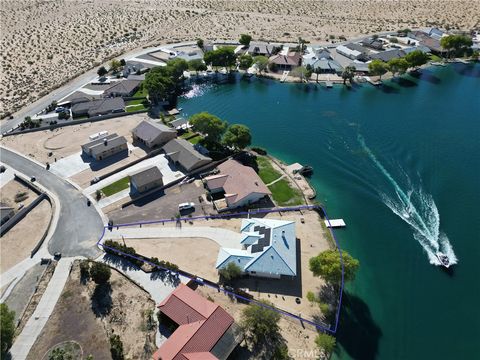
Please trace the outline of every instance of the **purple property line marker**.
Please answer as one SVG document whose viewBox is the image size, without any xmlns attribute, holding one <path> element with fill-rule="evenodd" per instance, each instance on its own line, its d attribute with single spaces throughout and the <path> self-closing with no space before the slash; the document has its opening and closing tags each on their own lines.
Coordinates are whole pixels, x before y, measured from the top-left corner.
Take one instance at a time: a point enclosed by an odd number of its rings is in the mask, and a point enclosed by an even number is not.
<svg viewBox="0 0 480 360">
<path fill-rule="evenodd" d="M 306 323 L 313 325 L 319 330 L 333 334 L 336 334 L 338 328 L 344 287 L 344 265 L 342 251 L 331 227 L 328 228 L 335 242 L 338 251 L 339 251 L 342 270 L 341 279 L 341 283 L 335 320 L 334 328 L 328 328 L 322 325 L 288 312 L 266 304 L 254 299 L 249 299 L 220 287 L 216 287 L 208 283 L 198 281 L 197 279 L 163 267 L 141 258 L 121 251 L 105 245 L 101 243 L 108 225 L 103 228 L 102 233 L 97 243 L 104 249 L 108 249 L 119 254 L 138 260 L 160 269 L 177 275 L 186 277 L 200 285 L 207 286 L 213 289 L 219 290 L 238 299 L 261 306 Z M 323 207 L 316 205 L 304 205 L 295 207 L 281 208 L 263 209 L 247 212 L 240 212 L 232 214 L 203 216 L 173 219 L 164 219 L 114 225 L 111 226 L 119 228 L 139 225 L 172 222 L 187 220 L 212 219 L 232 217 L 242 215 L 249 215 L 262 213 L 283 212 L 306 210 L 321 209 L 324 214 L 327 221 L 329 222 L 328 215 Z"/>
</svg>

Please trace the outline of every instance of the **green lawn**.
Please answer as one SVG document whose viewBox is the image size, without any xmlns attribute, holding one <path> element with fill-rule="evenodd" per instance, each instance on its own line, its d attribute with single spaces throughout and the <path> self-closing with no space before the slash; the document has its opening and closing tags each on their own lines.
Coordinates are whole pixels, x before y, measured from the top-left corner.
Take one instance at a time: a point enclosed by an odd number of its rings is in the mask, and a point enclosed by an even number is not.
<svg viewBox="0 0 480 360">
<path fill-rule="evenodd" d="M 304 201 L 301 192 L 297 189 L 293 189 L 290 185 L 288 181 L 284 179 L 282 179 L 268 187 L 272 193 L 272 196 L 275 202 L 280 206 L 289 206 L 300 205 L 304 203 Z"/>
<path fill-rule="evenodd" d="M 430 61 L 436 62 L 440 62 L 444 60 L 440 57 L 436 55 L 432 54 L 430 54 Z"/>
<path fill-rule="evenodd" d="M 195 133 L 190 130 L 187 131 L 180 136 L 180 138 L 181 138 L 185 139 L 189 137 L 193 137 L 193 136 Z"/>
<path fill-rule="evenodd" d="M 141 99 L 131 100 L 126 103 L 127 107 L 129 105 L 138 105 L 143 103 L 146 99 L 147 98 L 143 98 Z"/>
<path fill-rule="evenodd" d="M 192 138 L 188 139 L 189 142 L 194 145 L 198 143 L 200 142 L 198 141 L 202 140 L 202 137 L 200 135 L 198 135 Z"/>
<path fill-rule="evenodd" d="M 134 93 L 132 97 L 146 97 L 148 94 L 148 92 L 143 85 L 143 83 L 141 83 L 139 89 Z"/>
<path fill-rule="evenodd" d="M 129 187 L 129 177 L 125 177 L 101 189 L 101 192 L 107 197 L 119 192 Z"/>
<path fill-rule="evenodd" d="M 277 179 L 282 175 L 276 170 L 275 170 L 271 164 L 269 159 L 265 157 L 261 156 L 257 156 L 257 162 L 259 169 L 259 175 L 262 180 L 265 184 L 268 184 Z"/>
<path fill-rule="evenodd" d="M 146 107 L 142 104 L 137 104 L 139 105 L 133 105 L 125 108 L 126 112 L 132 112 L 144 110 L 148 110 L 148 107 Z"/>
</svg>

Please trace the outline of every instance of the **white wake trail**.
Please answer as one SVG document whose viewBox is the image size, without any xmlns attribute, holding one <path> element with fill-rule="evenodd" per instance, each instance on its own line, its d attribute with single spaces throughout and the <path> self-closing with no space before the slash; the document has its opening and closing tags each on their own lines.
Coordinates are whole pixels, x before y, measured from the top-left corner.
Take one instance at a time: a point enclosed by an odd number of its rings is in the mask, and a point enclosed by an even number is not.
<svg viewBox="0 0 480 360">
<path fill-rule="evenodd" d="M 414 229 L 413 236 L 421 245 L 426 252 L 430 263 L 436 265 L 442 265 L 436 256 L 436 252 L 440 251 L 448 256 L 451 264 L 456 264 L 458 261 L 446 234 L 440 231 L 440 216 L 437 208 L 432 196 L 424 192 L 422 188 L 413 186 L 406 172 L 403 172 L 408 182 L 409 190 L 405 191 L 401 187 L 397 182 L 366 145 L 363 137 L 359 134 L 358 139 L 362 147 L 375 165 L 394 188 L 395 196 L 389 196 L 383 192 L 380 195 L 385 205 L 394 213 Z"/>
</svg>

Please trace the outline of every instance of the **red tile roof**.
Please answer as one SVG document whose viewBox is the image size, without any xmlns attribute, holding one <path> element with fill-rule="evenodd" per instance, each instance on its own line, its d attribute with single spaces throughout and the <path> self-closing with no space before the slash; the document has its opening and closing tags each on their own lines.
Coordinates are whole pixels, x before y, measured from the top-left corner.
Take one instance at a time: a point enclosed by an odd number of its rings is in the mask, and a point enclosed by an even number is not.
<svg viewBox="0 0 480 360">
<path fill-rule="evenodd" d="M 221 307 L 205 299 L 186 286 L 181 284 L 170 296 L 159 305 L 160 311 L 167 316 L 180 325 L 177 329 L 170 337 L 155 353 L 153 357 L 156 360 L 206 360 L 217 359 L 210 351 L 230 327 L 234 321 L 232 317 Z"/>
</svg>

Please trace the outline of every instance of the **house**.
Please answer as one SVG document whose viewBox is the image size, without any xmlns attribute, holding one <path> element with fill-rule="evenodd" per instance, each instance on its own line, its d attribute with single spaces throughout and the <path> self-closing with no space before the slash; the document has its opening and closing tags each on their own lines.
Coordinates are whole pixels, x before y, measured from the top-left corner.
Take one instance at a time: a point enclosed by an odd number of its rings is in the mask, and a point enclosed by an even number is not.
<svg viewBox="0 0 480 360">
<path fill-rule="evenodd" d="M 302 63 L 305 67 L 309 65 L 313 67 L 313 63 L 320 59 L 332 59 L 331 54 L 326 48 L 314 48 L 308 47 L 307 49 L 307 53 L 303 57 Z"/>
<path fill-rule="evenodd" d="M 296 52 L 289 52 L 287 55 L 279 54 L 273 56 L 269 58 L 269 62 L 270 64 L 274 64 L 278 70 L 285 70 L 290 71 L 295 68 L 301 65 L 301 63 L 302 57 L 300 53 Z"/>
<path fill-rule="evenodd" d="M 344 56 L 348 57 L 349 59 L 356 60 L 366 60 L 368 57 L 369 50 L 364 47 L 358 44 L 352 43 L 348 43 L 350 44 L 343 45 L 339 45 L 336 49 L 337 53 Z"/>
<path fill-rule="evenodd" d="M 248 205 L 256 202 L 272 194 L 268 188 L 267 188 L 253 168 L 241 164 L 235 160 L 230 159 L 216 167 L 220 173 L 205 178 L 205 184 L 211 193 L 219 193 L 223 192 L 226 204 L 226 208 L 230 209 Z"/>
<path fill-rule="evenodd" d="M 365 47 L 370 48 L 377 50 L 383 50 L 383 41 L 372 37 L 370 38 L 368 38 L 361 41 L 360 44 Z"/>
<path fill-rule="evenodd" d="M 270 57 L 275 47 L 276 46 L 267 43 L 261 42 L 250 42 L 249 46 L 247 50 L 247 53 L 253 56 L 263 56 Z"/>
<path fill-rule="evenodd" d="M 319 69 L 320 73 L 329 73 L 333 74 L 337 73 L 341 73 L 343 70 L 342 66 L 336 61 L 332 59 L 324 59 L 326 58 L 318 59 L 315 58 L 310 61 L 310 65 L 314 71 L 315 70 Z"/>
<path fill-rule="evenodd" d="M 130 192 L 133 194 L 146 192 L 154 188 L 163 186 L 163 178 L 161 173 L 157 166 L 153 166 L 134 173 L 129 176 L 130 180 Z"/>
<path fill-rule="evenodd" d="M 71 94 L 59 101 L 58 106 L 63 106 L 72 105 L 79 103 L 88 102 L 96 99 L 100 99 L 102 97 L 99 95 L 88 95 L 84 93 L 79 91 L 75 91 L 75 92 Z"/>
<path fill-rule="evenodd" d="M 169 123 L 173 128 L 178 129 L 185 129 L 188 127 L 189 121 L 188 119 L 184 118 L 180 118 L 173 120 Z"/>
<path fill-rule="evenodd" d="M 241 332 L 231 316 L 220 306 L 204 298 L 184 284 L 180 284 L 163 302 L 158 305 L 162 322 L 173 322 L 179 326 L 153 355 L 153 360 L 226 360 L 232 352 L 243 339 Z"/>
<path fill-rule="evenodd" d="M 367 63 L 360 62 L 354 61 L 355 62 L 351 62 L 348 66 L 351 66 L 355 68 L 355 72 L 357 73 L 364 74 L 368 74 L 370 71 Z"/>
<path fill-rule="evenodd" d="M 390 49 L 392 50 L 383 51 L 375 54 L 371 54 L 370 57 L 373 60 L 377 59 L 382 61 L 387 62 L 392 59 L 404 57 L 406 54 L 403 50 L 399 49 Z"/>
<path fill-rule="evenodd" d="M 211 162 L 212 159 L 201 154 L 196 150 L 194 148 L 192 144 L 185 140 L 180 138 L 170 140 L 167 144 L 165 144 L 162 148 L 166 154 L 169 160 L 185 172 L 190 172 Z"/>
<path fill-rule="evenodd" d="M 124 80 L 122 81 L 118 81 L 114 82 L 112 86 L 107 89 L 103 92 L 104 97 L 131 97 L 137 90 L 141 84 L 141 80 Z"/>
<path fill-rule="evenodd" d="M 279 278 L 282 276 L 297 276 L 297 257 L 295 227 L 295 222 L 282 220 L 270 219 L 251 218 L 242 220 L 241 228 L 241 232 L 243 236 L 241 243 L 244 249 L 221 248 L 217 257 L 216 268 L 221 269 L 225 268 L 229 263 L 233 263 L 240 267 L 243 272 L 252 276 Z"/>
<path fill-rule="evenodd" d="M 85 116 L 92 117 L 96 116 L 109 114 L 114 113 L 124 112 L 125 107 L 125 103 L 123 99 L 119 97 L 114 98 L 97 99 L 85 102 L 77 103 L 73 105 L 71 109 L 73 117 L 78 117 Z"/>
<path fill-rule="evenodd" d="M 93 158 L 96 160 L 102 160 L 108 157 L 128 150 L 127 140 L 123 136 L 119 136 L 115 133 L 114 133 L 98 139 L 89 142 L 81 146 L 83 154 L 84 154 Z"/>
<path fill-rule="evenodd" d="M 422 31 L 414 31 L 410 33 L 409 32 L 408 37 L 418 41 L 418 45 L 424 46 L 429 48 L 432 53 L 436 55 L 444 56 L 447 52 L 440 44 L 440 40 L 429 36 L 428 34 Z"/>
<path fill-rule="evenodd" d="M 138 141 L 144 144 L 150 148 L 157 146 L 161 146 L 165 144 L 172 139 L 176 138 L 177 134 L 176 130 L 169 127 L 163 124 L 157 123 L 150 120 L 142 120 L 132 131 L 132 136 L 134 141 Z"/>
<path fill-rule="evenodd" d="M 14 214 L 14 209 L 6 204 L 2 202 L 1 204 L 0 202 L 0 225 L 2 225 L 8 221 Z"/>
<path fill-rule="evenodd" d="M 442 38 L 445 33 L 441 30 L 437 28 L 431 28 L 430 30 L 429 28 L 428 34 L 430 37 L 434 39 L 439 40 Z"/>
</svg>

